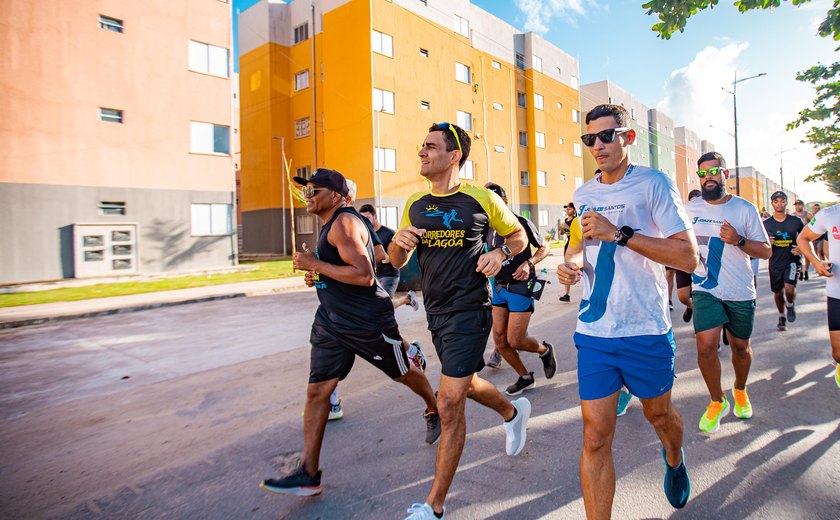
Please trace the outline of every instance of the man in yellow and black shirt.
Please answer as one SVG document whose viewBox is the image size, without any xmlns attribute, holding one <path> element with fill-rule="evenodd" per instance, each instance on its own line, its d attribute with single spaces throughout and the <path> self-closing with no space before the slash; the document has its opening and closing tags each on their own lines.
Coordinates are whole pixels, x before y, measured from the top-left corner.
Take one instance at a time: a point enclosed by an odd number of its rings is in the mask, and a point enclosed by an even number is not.
<svg viewBox="0 0 840 520">
<path fill-rule="evenodd" d="M 492 325 L 490 296 L 488 278 L 496 275 L 505 261 L 526 248 L 527 236 L 515 217 L 498 196 L 484 188 L 459 183 L 458 173 L 469 154 L 471 142 L 467 133 L 456 125 L 441 123 L 431 127 L 420 151 L 421 175 L 430 182 L 431 190 L 413 195 L 407 202 L 401 224 L 389 248 L 390 261 L 397 268 L 406 264 L 411 253 L 416 249 L 421 272 L 422 287 L 429 329 L 443 369 L 437 403 L 443 426 L 436 462 L 434 482 L 425 502 L 412 504 L 408 518 L 414 520 L 441 518 L 444 511 L 444 501 L 460 460 L 466 433 L 464 410 L 466 395 L 500 414 L 505 421 L 507 455 L 517 455 L 524 448 L 527 420 L 530 415 L 530 404 L 524 397 L 509 403 L 494 386 L 476 375 L 484 367 L 483 354 Z M 490 252 L 484 253 L 484 238 L 489 227 L 505 238 L 505 245 Z"/>
</svg>

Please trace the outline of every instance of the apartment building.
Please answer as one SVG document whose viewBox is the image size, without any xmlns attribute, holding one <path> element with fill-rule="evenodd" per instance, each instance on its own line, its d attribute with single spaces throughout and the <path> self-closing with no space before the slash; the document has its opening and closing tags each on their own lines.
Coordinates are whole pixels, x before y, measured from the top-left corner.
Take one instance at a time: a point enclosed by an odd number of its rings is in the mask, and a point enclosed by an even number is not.
<svg viewBox="0 0 840 520">
<path fill-rule="evenodd" d="M 739 168 L 740 186 L 740 196 L 754 204 L 760 211 L 765 210 L 771 214 L 773 210 L 770 197 L 777 191 L 784 191 L 788 196 L 789 207 L 788 211 L 793 212 L 793 203 L 799 197 L 796 193 L 788 189 L 783 189 L 779 183 L 769 178 L 751 166 L 744 166 Z M 736 169 L 730 165 L 730 177 L 727 183 L 727 189 L 729 193 L 736 193 L 737 184 L 735 175 Z"/>
<path fill-rule="evenodd" d="M 666 114 L 658 109 L 651 109 L 648 116 L 649 126 L 649 148 L 651 160 L 651 167 L 659 170 L 667 174 L 676 182 L 676 157 L 674 131 L 674 124 L 672 119 Z"/>
<path fill-rule="evenodd" d="M 0 284 L 72 278 L 193 271 L 230 266 L 237 261 L 232 221 L 234 183 L 231 156 L 231 84 L 230 80 L 231 4 L 218 0 L 79 1 L 13 0 L 6 2 L 0 28 L 0 81 L 3 93 L 0 139 L 5 151 L 0 160 Z"/>
<path fill-rule="evenodd" d="M 319 167 L 336 168 L 357 183 L 357 204 L 374 203 L 385 226 L 397 227 L 407 197 L 428 187 L 419 174 L 418 148 L 432 123 L 452 122 L 466 129 L 472 138 L 472 151 L 459 176 L 466 182 L 482 185 L 490 180 L 506 187 L 513 209 L 532 219 L 546 233 L 552 230 L 576 187 L 583 183 L 582 148 L 578 137 L 581 116 L 578 61 L 533 33 L 523 33 L 465 0 L 317 0 L 310 3 L 263 0 L 239 15 L 239 36 L 241 107 L 241 202 L 244 252 L 283 254 L 291 250 L 293 234 L 297 245 L 314 240 L 320 224 L 294 202 L 292 176 L 308 176 Z"/>
<path fill-rule="evenodd" d="M 697 162 L 701 155 L 701 141 L 696 133 L 692 130 L 684 126 L 674 128 L 675 156 L 675 182 L 683 201 L 687 201 L 689 192 L 694 189 L 700 189 L 700 179 L 696 176 Z"/>
</svg>

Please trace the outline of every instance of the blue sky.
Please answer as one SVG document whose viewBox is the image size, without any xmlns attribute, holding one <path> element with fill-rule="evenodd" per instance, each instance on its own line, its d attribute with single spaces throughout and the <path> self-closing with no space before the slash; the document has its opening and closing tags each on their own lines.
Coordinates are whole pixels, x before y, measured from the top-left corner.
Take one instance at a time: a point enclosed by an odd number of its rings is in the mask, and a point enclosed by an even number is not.
<svg viewBox="0 0 840 520">
<path fill-rule="evenodd" d="M 796 73 L 819 62 L 830 63 L 837 59 L 833 41 L 817 37 L 817 26 L 831 6 L 831 0 L 816 0 L 797 8 L 786 2 L 776 10 L 738 13 L 729 0 L 722 0 L 716 8 L 690 18 L 684 33 L 677 34 L 667 41 L 659 39 L 650 28 L 658 19 L 646 15 L 639 0 L 471 0 L 474 4 L 522 30 L 537 32 L 552 43 L 580 60 L 581 84 L 609 79 L 632 93 L 646 105 L 663 109 L 680 125 L 688 126 L 710 141 L 734 164 L 734 143 L 730 135 L 733 131 L 732 97 L 721 90 L 722 86 L 730 87 L 736 68 L 740 78 L 764 72 L 767 76 L 738 84 L 739 152 L 742 166 L 753 166 L 778 182 L 780 158 L 784 157 L 785 187 L 791 189 L 796 178 L 796 189 L 806 200 L 827 200 L 822 184 L 805 184 L 804 179 L 817 163 L 812 148 L 800 142 L 804 131 L 786 132 L 784 126 L 814 99 L 814 91 L 810 86 L 795 80 Z M 234 0 L 234 9 L 243 10 L 258 0 Z M 775 154 L 792 148 L 781 156 Z"/>
</svg>

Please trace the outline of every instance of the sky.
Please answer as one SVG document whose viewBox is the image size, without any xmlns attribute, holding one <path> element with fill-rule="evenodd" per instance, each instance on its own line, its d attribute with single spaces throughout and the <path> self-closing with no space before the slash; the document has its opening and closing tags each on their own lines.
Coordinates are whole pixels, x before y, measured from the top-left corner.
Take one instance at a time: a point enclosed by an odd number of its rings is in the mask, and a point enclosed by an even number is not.
<svg viewBox="0 0 840 520">
<path fill-rule="evenodd" d="M 815 93 L 811 85 L 795 80 L 796 73 L 819 63 L 828 64 L 838 59 L 833 40 L 818 37 L 817 28 L 832 4 L 832 0 L 814 0 L 796 8 L 786 1 L 774 11 L 762 10 L 739 13 L 730 0 L 722 0 L 717 7 L 690 17 L 684 32 L 675 34 L 669 41 L 659 39 L 650 27 L 658 21 L 641 8 L 642 0 L 471 0 L 474 4 L 523 31 L 532 31 L 579 60 L 581 85 L 608 79 L 631 93 L 645 105 L 662 110 L 674 120 L 676 126 L 687 126 L 714 144 L 732 167 L 734 158 L 732 95 L 722 89 L 731 91 L 733 78 L 746 78 L 763 72 L 765 76 L 737 83 L 739 156 L 742 166 L 752 166 L 779 183 L 779 170 L 783 164 L 785 189 L 794 189 L 806 202 L 838 200 L 823 184 L 803 182 L 818 162 L 811 146 L 801 142 L 805 130 L 785 131 L 786 124 L 794 120 L 801 109 L 811 106 Z M 258 0 L 234 0 L 234 9 L 243 10 Z"/>
</svg>

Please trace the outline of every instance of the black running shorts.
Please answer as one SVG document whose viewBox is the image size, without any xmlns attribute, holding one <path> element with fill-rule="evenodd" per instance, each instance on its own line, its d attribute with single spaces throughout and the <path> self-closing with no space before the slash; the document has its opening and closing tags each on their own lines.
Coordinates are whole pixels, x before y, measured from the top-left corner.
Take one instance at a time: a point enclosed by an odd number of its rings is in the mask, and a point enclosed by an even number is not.
<svg viewBox="0 0 840 520">
<path fill-rule="evenodd" d="M 691 287 L 692 283 L 692 273 L 688 273 L 674 268 L 675 276 L 675 284 L 678 289 L 686 287 Z"/>
<path fill-rule="evenodd" d="M 827 309 L 828 325 L 829 331 L 840 331 L 840 299 L 829 297 L 827 297 Z"/>
<path fill-rule="evenodd" d="M 321 382 L 336 378 L 344 379 L 350 372 L 357 354 L 383 372 L 392 380 L 407 374 L 409 368 L 408 360 L 402 348 L 402 339 L 396 326 L 380 332 L 363 331 L 341 332 L 335 330 L 328 324 L 316 319 L 312 326 L 310 340 L 311 346 L 309 383 Z"/>
<path fill-rule="evenodd" d="M 772 292 L 775 293 L 783 290 L 785 284 L 789 284 L 795 286 L 797 285 L 797 276 L 799 263 L 794 262 L 790 262 L 786 268 L 777 270 L 773 269 L 769 269 L 770 287 Z"/>
<path fill-rule="evenodd" d="M 437 355 L 441 362 L 443 375 L 455 378 L 467 377 L 481 370 L 484 366 L 483 356 L 492 327 L 492 314 L 489 308 L 473 311 L 462 311 L 426 316 Z"/>
</svg>

